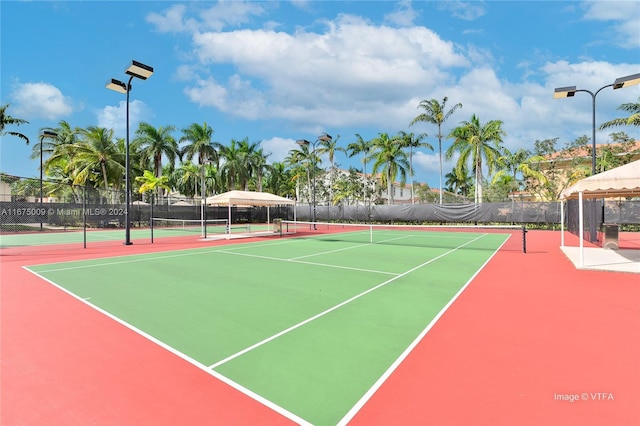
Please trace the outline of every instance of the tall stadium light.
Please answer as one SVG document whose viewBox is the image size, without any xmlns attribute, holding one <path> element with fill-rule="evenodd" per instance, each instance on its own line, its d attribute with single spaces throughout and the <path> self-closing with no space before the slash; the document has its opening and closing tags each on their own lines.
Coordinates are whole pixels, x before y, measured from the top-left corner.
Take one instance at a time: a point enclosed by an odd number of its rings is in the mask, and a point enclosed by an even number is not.
<svg viewBox="0 0 640 426">
<path fill-rule="evenodd" d="M 130 107 L 129 94 L 132 88 L 131 81 L 135 78 L 145 80 L 153 74 L 154 70 L 151 66 L 146 65 L 137 61 L 133 60 L 124 72 L 130 76 L 127 83 L 112 78 L 106 83 L 106 88 L 117 92 L 126 94 L 126 147 L 125 170 L 125 188 L 126 194 L 125 225 L 125 245 L 131 245 L 130 231 L 131 225 L 130 219 L 131 201 L 130 161 Z"/>
<path fill-rule="evenodd" d="M 40 210 L 42 213 L 43 205 L 43 140 L 46 138 L 50 138 L 54 139 L 58 136 L 55 132 L 48 130 L 44 130 L 40 136 L 40 195 Z M 40 230 L 43 231 L 43 223 L 41 219 L 40 224 Z"/>
<path fill-rule="evenodd" d="M 312 213 L 312 220 L 314 229 L 317 229 L 316 222 L 316 182 L 315 171 L 317 166 L 316 161 L 316 157 L 315 152 L 317 143 L 321 141 L 325 141 L 327 142 L 332 141 L 332 136 L 326 133 L 322 133 L 314 142 L 310 142 L 305 139 L 295 141 L 299 146 L 312 146 L 311 157 L 312 155 L 312 179 L 313 183 L 312 196 L 312 204 L 313 208 Z"/>
<path fill-rule="evenodd" d="M 553 95 L 554 99 L 572 97 L 574 97 L 577 92 L 584 92 L 589 94 L 592 98 L 592 165 L 591 169 L 592 175 L 596 175 L 596 98 L 599 92 L 606 88 L 611 87 L 614 89 L 613 90 L 640 84 L 640 73 L 631 75 L 623 77 L 617 78 L 613 83 L 602 86 L 595 92 L 585 89 L 579 89 L 575 86 L 571 86 L 556 88 Z M 597 234 L 595 216 L 595 203 L 590 226 L 590 241 L 593 242 L 597 240 Z"/>
</svg>

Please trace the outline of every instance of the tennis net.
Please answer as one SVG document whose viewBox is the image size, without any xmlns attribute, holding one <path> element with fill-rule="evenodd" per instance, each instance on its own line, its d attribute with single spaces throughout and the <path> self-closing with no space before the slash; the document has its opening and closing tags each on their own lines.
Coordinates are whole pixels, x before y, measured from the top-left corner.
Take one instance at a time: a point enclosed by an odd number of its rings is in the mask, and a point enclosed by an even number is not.
<svg viewBox="0 0 640 426">
<path fill-rule="evenodd" d="M 224 234 L 228 233 L 228 219 L 209 219 L 205 220 L 197 219 L 190 220 L 186 219 L 164 218 L 156 218 L 151 219 L 151 226 L 152 232 L 157 233 L 175 235 L 183 235 L 200 234 L 203 238 L 210 234 Z"/>
<path fill-rule="evenodd" d="M 282 221 L 281 234 L 295 234 L 299 237 L 311 237 L 327 241 L 339 241 L 357 243 L 400 245 L 427 247 L 455 248 L 463 245 L 468 248 L 484 249 L 488 247 L 483 245 L 483 241 L 491 240 L 490 235 L 501 235 L 513 240 L 508 247 L 517 247 L 526 253 L 526 227 L 515 225 L 402 225 L 338 223 L 316 222 Z"/>
</svg>

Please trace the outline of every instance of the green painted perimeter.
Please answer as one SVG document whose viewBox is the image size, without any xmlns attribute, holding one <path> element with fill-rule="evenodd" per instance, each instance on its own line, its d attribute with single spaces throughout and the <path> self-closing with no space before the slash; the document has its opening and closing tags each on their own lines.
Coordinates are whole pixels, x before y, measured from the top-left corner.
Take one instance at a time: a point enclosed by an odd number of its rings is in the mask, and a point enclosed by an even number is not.
<svg viewBox="0 0 640 426">
<path fill-rule="evenodd" d="M 82 230 L 72 230 L 50 230 L 42 232 L 16 233 L 0 233 L 0 248 L 13 247 L 84 243 L 84 236 Z M 86 237 L 88 243 L 125 240 L 125 229 L 115 229 L 111 230 L 87 230 Z M 158 228 L 154 229 L 154 239 L 193 235 L 195 240 L 201 237 L 200 227 L 196 226 L 189 229 L 172 228 L 174 229 Z M 149 228 L 131 228 L 130 233 L 131 239 L 151 239 L 151 232 Z M 225 226 L 211 224 L 207 228 L 207 236 L 225 234 Z M 254 232 L 267 231 L 271 227 L 266 225 L 252 225 L 249 231 Z M 236 234 L 248 232 L 246 227 L 232 225 L 231 233 Z"/>
<path fill-rule="evenodd" d="M 453 249 L 463 242 L 478 238 L 477 234 L 439 234 L 435 235 L 438 247 L 342 243 L 305 239 L 276 239 L 266 242 L 166 253 L 37 266 L 30 269 L 205 365 L 213 365 L 251 346 L 325 311 L 380 284 L 387 284 L 215 368 L 220 373 L 313 424 L 323 425 L 336 424 L 381 376 L 506 239 L 505 235 L 488 234 L 460 249 Z"/>
</svg>

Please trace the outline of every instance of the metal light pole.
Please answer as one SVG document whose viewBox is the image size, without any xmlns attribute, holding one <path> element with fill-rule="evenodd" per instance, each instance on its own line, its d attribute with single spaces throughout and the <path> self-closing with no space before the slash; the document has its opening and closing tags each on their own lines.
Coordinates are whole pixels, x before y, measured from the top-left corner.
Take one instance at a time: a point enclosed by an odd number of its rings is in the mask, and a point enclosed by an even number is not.
<svg viewBox="0 0 640 426">
<path fill-rule="evenodd" d="M 312 198 L 312 204 L 313 208 L 312 213 L 312 220 L 314 229 L 317 229 L 316 222 L 316 181 L 315 172 L 317 164 L 316 163 L 316 157 L 315 153 L 316 149 L 316 146 L 319 141 L 332 141 L 332 136 L 326 133 L 322 133 L 314 142 L 310 142 L 304 139 L 295 141 L 299 146 L 312 146 L 312 150 L 311 154 L 313 163 L 312 166 L 312 179 L 313 183 Z"/>
<path fill-rule="evenodd" d="M 592 175 L 596 175 L 596 97 L 602 90 L 609 87 L 613 87 L 613 90 L 634 85 L 640 84 L 640 73 L 623 77 L 617 78 L 613 83 L 603 86 L 594 92 L 584 89 L 577 89 L 576 86 L 561 87 L 554 90 L 554 99 L 570 97 L 574 97 L 576 92 L 585 92 L 592 96 L 592 165 L 591 169 Z M 596 241 L 597 237 L 595 207 L 595 202 L 590 223 L 590 242 Z"/>
<path fill-rule="evenodd" d="M 152 75 L 154 71 L 152 67 L 133 60 L 129 66 L 124 72 L 130 76 L 126 84 L 119 80 L 113 78 L 107 83 L 106 88 L 122 93 L 126 93 L 126 143 L 125 166 L 125 189 L 126 193 L 125 226 L 125 245 L 131 245 L 130 232 L 131 225 L 130 221 L 131 199 L 130 164 L 130 142 L 129 137 L 130 129 L 129 94 L 132 87 L 131 82 L 134 77 L 143 80 L 145 80 Z"/>
<path fill-rule="evenodd" d="M 206 190 L 205 175 L 205 171 L 206 165 L 211 164 L 211 161 L 204 161 L 201 167 L 201 219 L 202 237 L 206 239 L 207 237 L 206 222 L 207 218 L 206 215 Z"/>
<path fill-rule="evenodd" d="M 42 213 L 43 205 L 43 142 L 44 138 L 57 138 L 57 133 L 48 130 L 44 130 L 40 136 L 40 184 L 40 210 Z M 40 225 L 40 230 L 43 231 L 43 223 L 41 218 Z"/>
</svg>

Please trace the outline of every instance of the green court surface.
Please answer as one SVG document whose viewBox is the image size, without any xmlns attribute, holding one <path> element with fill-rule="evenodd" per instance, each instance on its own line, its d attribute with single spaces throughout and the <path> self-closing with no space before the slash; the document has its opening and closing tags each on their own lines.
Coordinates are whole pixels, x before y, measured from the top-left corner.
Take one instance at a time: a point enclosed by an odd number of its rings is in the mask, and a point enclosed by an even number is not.
<svg viewBox="0 0 640 426">
<path fill-rule="evenodd" d="M 31 246 L 83 243 L 85 238 L 84 234 L 81 230 L 68 230 L 22 233 L 0 233 L 0 248 L 10 247 Z M 201 226 L 197 224 L 184 227 L 177 226 L 173 227 L 158 227 L 153 230 L 154 238 L 168 238 L 182 236 L 193 236 L 198 239 L 202 234 Z M 94 243 L 123 240 L 125 239 L 125 229 L 99 230 L 93 229 L 86 232 L 86 240 L 88 244 Z M 245 226 L 232 225 L 231 230 L 232 235 L 250 231 L 254 232 L 266 231 L 269 227 L 265 225 L 252 225 L 250 230 Z M 147 228 L 131 228 L 130 233 L 131 239 L 151 240 L 151 230 Z M 225 225 L 215 225 L 209 224 L 207 228 L 207 236 L 219 235 L 224 234 L 226 230 Z"/>
<path fill-rule="evenodd" d="M 62 231 L 52 231 L 25 233 L 8 234 L 6 233 L 0 234 L 0 247 L 13 247 L 26 246 L 49 245 L 79 243 L 83 243 L 84 237 L 82 230 L 66 230 Z M 111 241 L 124 240 L 124 229 L 119 229 L 115 230 L 91 230 L 86 232 L 86 239 L 88 243 Z M 150 238 L 150 233 L 149 229 L 131 229 L 131 238 Z"/>
<path fill-rule="evenodd" d="M 346 422 L 357 408 L 405 356 L 510 235 L 506 234 L 461 233 L 420 233 L 415 242 L 412 233 L 386 231 L 383 241 L 394 241 L 394 245 L 343 241 L 336 237 L 271 238 L 256 242 L 179 251 L 33 266 L 28 269 L 130 327 L 297 422 L 324 425 Z"/>
</svg>

